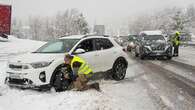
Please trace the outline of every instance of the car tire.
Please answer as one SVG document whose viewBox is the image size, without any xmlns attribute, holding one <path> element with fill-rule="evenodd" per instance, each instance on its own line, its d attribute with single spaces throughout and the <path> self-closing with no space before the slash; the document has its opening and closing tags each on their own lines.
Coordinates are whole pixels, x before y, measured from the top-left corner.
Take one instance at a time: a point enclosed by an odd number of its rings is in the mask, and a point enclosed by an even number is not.
<svg viewBox="0 0 195 110">
<path fill-rule="evenodd" d="M 70 82 L 64 78 L 64 73 L 62 72 L 62 68 L 64 67 L 61 66 L 55 69 L 57 70 L 54 71 L 53 82 L 52 80 L 52 85 L 55 89 L 56 92 L 59 92 L 67 90 L 69 88 Z"/>
<path fill-rule="evenodd" d="M 144 55 L 140 55 L 140 59 L 143 60 L 145 59 L 145 56 Z"/>
<path fill-rule="evenodd" d="M 135 57 L 138 57 L 139 55 L 139 54 L 135 52 Z"/>
<path fill-rule="evenodd" d="M 112 76 L 113 79 L 117 81 L 122 80 L 125 78 L 127 67 L 127 63 L 125 59 L 124 58 L 121 58 L 117 59 L 113 66 L 112 71 L 113 75 Z"/>
<path fill-rule="evenodd" d="M 172 56 L 167 56 L 167 60 L 171 60 L 172 58 Z"/>
</svg>

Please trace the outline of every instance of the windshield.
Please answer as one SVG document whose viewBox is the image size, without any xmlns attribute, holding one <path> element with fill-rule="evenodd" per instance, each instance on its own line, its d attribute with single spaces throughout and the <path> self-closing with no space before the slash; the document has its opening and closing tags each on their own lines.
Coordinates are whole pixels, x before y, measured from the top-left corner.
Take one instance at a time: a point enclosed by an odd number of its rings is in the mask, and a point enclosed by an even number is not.
<svg viewBox="0 0 195 110">
<path fill-rule="evenodd" d="M 60 53 L 69 52 L 73 47 L 79 40 L 80 39 L 61 39 L 59 40 L 51 41 L 47 43 L 41 47 L 36 51 L 33 53 Z"/>
<path fill-rule="evenodd" d="M 148 36 L 144 36 L 143 39 L 143 40 L 150 41 L 160 41 L 158 40 L 163 41 L 165 40 L 163 36 L 161 35 L 146 35 Z"/>
</svg>

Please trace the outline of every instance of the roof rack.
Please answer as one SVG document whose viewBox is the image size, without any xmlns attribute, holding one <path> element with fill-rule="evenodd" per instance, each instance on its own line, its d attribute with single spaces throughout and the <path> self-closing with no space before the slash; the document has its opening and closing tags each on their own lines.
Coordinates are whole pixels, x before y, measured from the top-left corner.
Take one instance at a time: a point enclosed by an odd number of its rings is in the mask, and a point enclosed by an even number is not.
<svg viewBox="0 0 195 110">
<path fill-rule="evenodd" d="M 86 35 L 82 37 L 84 38 L 94 36 L 98 36 L 109 37 L 109 35 L 103 35 L 93 34 L 89 34 L 91 35 Z"/>
</svg>

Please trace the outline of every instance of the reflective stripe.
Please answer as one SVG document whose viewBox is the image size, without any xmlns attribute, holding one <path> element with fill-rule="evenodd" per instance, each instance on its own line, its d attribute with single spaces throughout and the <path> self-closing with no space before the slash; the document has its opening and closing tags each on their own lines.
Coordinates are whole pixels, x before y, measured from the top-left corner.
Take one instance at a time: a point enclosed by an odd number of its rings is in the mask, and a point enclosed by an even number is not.
<svg viewBox="0 0 195 110">
<path fill-rule="evenodd" d="M 90 66 L 86 65 L 83 69 L 79 69 L 79 73 L 82 74 L 82 73 L 85 74 L 90 74 L 88 73 L 93 71 L 88 67 Z"/>
<path fill-rule="evenodd" d="M 85 63 L 84 64 L 83 63 L 79 69 L 80 71 L 81 69 L 82 71 L 83 67 L 84 69 L 87 64 Z"/>
<path fill-rule="evenodd" d="M 180 41 L 178 39 L 179 36 L 177 36 L 175 35 L 172 39 L 172 43 L 176 44 L 174 45 L 179 45 L 180 43 Z"/>
<path fill-rule="evenodd" d="M 82 64 L 79 69 L 78 72 L 78 74 L 82 74 L 89 75 L 87 74 L 92 73 L 92 70 L 86 62 L 80 58 L 76 56 L 75 55 L 71 63 L 71 68 L 73 68 L 73 64 L 74 62 L 78 62 L 82 63 Z"/>
</svg>

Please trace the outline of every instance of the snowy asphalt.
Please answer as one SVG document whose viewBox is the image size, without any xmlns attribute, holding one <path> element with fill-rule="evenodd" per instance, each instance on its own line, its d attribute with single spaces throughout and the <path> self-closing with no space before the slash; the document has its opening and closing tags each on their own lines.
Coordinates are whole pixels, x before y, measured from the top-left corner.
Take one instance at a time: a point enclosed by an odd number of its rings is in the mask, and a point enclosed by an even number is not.
<svg viewBox="0 0 195 110">
<path fill-rule="evenodd" d="M 194 75 L 193 71 L 179 67 L 177 65 L 171 64 L 166 61 L 158 61 L 148 60 L 142 61 L 138 59 L 134 59 L 134 57 L 130 56 L 128 70 L 126 79 L 122 81 L 118 82 L 110 80 L 99 80 L 103 92 L 101 93 L 91 90 L 85 92 L 81 92 L 69 91 L 60 93 L 40 92 L 29 90 L 10 89 L 3 85 L 1 89 L 2 96 L 0 96 L 0 108 L 3 110 L 35 109 L 40 110 L 59 110 L 63 109 L 72 110 L 98 110 L 110 110 L 108 109 L 117 110 L 194 110 L 195 106 L 195 97 L 193 93 L 192 88 L 189 89 L 183 82 L 173 75 L 179 71 L 178 76 L 183 72 L 187 73 L 192 71 L 192 75 Z M 177 67 L 182 70 L 175 71 Z"/>
</svg>

